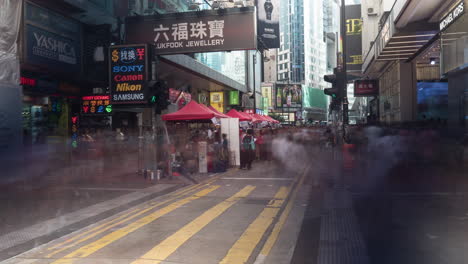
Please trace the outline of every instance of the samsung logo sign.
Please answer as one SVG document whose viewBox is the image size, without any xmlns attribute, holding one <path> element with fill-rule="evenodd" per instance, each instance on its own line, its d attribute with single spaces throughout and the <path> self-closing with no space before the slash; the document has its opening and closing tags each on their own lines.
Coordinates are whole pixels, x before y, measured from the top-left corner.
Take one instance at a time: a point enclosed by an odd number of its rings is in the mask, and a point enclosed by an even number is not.
<svg viewBox="0 0 468 264">
<path fill-rule="evenodd" d="M 440 23 L 440 31 L 442 31 L 444 30 L 463 14 L 464 14 L 465 9 L 464 4 L 464 2 L 459 3 L 454 9 L 450 11 L 448 15 L 444 17 L 442 21 Z"/>
</svg>

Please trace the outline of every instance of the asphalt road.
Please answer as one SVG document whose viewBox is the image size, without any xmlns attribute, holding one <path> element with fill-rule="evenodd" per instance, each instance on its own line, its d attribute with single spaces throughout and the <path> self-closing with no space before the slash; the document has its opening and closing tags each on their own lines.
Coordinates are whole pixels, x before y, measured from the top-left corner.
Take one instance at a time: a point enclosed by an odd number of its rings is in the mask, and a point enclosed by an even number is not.
<svg viewBox="0 0 468 264">
<path fill-rule="evenodd" d="M 272 162 L 256 163 L 251 171 L 235 170 L 214 177 L 203 183 L 190 186 L 140 204 L 45 244 L 5 261 L 4 263 L 56 263 L 98 264 L 103 263 L 130 263 L 134 264 L 155 263 L 188 263 L 192 264 L 227 263 L 290 263 L 301 228 L 302 221 L 309 197 L 310 186 L 307 182 L 312 173 L 306 168 L 307 164 L 292 170 L 281 169 Z"/>
</svg>

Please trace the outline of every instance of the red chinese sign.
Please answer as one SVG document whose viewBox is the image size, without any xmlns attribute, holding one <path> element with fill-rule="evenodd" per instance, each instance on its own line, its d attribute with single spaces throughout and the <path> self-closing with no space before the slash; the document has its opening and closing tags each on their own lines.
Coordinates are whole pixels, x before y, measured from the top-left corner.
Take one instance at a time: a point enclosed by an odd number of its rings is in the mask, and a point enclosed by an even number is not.
<svg viewBox="0 0 468 264">
<path fill-rule="evenodd" d="M 377 96 L 379 92 L 379 85 L 378 80 L 356 80 L 354 83 L 354 96 L 357 97 L 366 97 Z"/>
</svg>

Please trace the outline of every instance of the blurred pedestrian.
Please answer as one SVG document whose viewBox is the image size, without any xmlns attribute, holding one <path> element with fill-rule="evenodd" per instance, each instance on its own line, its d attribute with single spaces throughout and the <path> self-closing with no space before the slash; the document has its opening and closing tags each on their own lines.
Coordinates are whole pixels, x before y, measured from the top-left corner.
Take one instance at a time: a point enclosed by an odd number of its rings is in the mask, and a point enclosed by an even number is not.
<svg viewBox="0 0 468 264">
<path fill-rule="evenodd" d="M 241 169 L 251 169 L 253 160 L 255 159 L 255 139 L 253 135 L 253 130 L 248 128 L 246 136 L 245 134 L 243 138 L 242 137 L 241 146 Z"/>
</svg>

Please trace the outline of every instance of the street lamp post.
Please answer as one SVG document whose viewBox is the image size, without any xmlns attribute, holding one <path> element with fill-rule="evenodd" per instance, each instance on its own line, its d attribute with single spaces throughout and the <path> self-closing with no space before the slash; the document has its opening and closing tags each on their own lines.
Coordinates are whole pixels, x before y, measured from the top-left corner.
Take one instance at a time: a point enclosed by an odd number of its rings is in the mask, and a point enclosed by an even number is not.
<svg viewBox="0 0 468 264">
<path fill-rule="evenodd" d="M 342 88 L 343 112 L 342 128 L 343 132 L 343 139 L 347 135 L 345 129 L 348 122 L 348 109 L 347 86 L 347 56 L 346 58 L 347 52 L 346 53 L 347 45 L 346 36 L 347 30 L 346 25 L 345 4 L 345 0 L 341 0 L 341 25 L 342 51 L 342 72 L 343 72 L 342 76 L 343 80 L 342 81 L 342 85 L 341 90 Z"/>
</svg>

